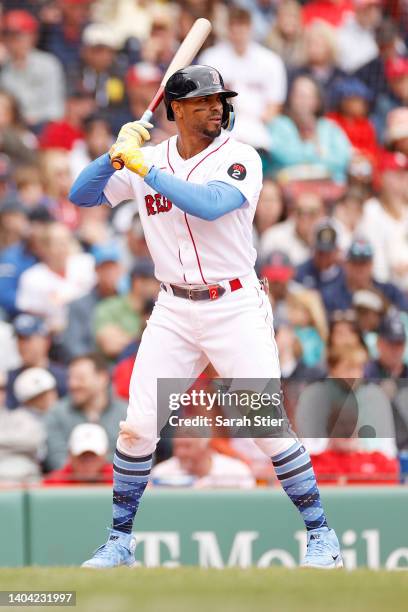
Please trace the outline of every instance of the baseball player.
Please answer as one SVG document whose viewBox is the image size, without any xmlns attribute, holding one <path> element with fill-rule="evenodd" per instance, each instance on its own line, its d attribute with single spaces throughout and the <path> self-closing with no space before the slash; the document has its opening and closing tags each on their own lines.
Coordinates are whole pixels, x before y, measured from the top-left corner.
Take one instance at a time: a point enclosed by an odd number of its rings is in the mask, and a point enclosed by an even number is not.
<svg viewBox="0 0 408 612">
<path fill-rule="evenodd" d="M 262 183 L 261 159 L 252 147 L 233 140 L 226 129 L 234 116 L 230 101 L 237 93 L 226 88 L 218 71 L 208 66 L 194 65 L 175 72 L 166 83 L 164 98 L 168 119 L 176 122 L 178 134 L 155 146 L 140 147 L 150 139 L 151 124 L 135 122 L 124 125 L 112 149 L 85 168 L 72 187 L 70 199 L 80 206 L 97 206 L 105 203 L 113 207 L 125 200 L 137 199 L 147 244 L 155 265 L 155 273 L 161 284 L 161 290 L 141 341 L 130 384 L 127 420 L 121 423 L 114 460 L 113 519 L 108 540 L 84 563 L 84 567 L 103 568 L 134 564 L 135 539 L 132 533 L 133 522 L 148 480 L 157 440 L 157 378 L 195 379 L 210 361 L 222 378 L 280 379 L 280 370 L 270 302 L 254 271 L 256 252 L 252 244 L 252 223 Z M 256 438 L 256 443 L 271 458 L 280 483 L 301 514 L 307 530 L 308 542 L 304 565 L 327 568 L 342 567 L 342 557 L 335 532 L 328 527 L 308 452 L 295 437 Z M 126 167 L 118 172 L 112 169 L 111 158 L 120 158 Z"/>
</svg>

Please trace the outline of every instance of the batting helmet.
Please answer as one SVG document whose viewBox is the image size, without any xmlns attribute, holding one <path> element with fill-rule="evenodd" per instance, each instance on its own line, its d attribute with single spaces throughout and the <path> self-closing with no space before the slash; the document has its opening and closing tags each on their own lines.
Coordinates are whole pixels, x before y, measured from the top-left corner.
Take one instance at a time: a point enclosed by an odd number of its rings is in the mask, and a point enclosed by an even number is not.
<svg viewBox="0 0 408 612">
<path fill-rule="evenodd" d="M 174 122 L 174 115 L 171 105 L 172 101 L 212 95 L 221 93 L 223 105 L 222 127 L 225 129 L 232 129 L 234 114 L 232 105 L 227 102 L 227 98 L 238 96 L 237 92 L 226 89 L 221 75 L 217 70 L 211 67 L 203 65 L 191 65 L 175 72 L 167 81 L 164 92 L 164 99 L 167 111 L 167 119 Z"/>
</svg>

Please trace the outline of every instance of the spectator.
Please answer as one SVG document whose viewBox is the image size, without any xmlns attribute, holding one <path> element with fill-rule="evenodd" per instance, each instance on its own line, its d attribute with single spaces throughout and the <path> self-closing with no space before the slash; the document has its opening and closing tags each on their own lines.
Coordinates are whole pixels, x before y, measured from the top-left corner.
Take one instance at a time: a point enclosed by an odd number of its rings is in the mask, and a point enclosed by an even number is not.
<svg viewBox="0 0 408 612">
<path fill-rule="evenodd" d="M 1 86 L 15 96 L 20 103 L 24 120 L 37 131 L 45 122 L 62 117 L 64 106 L 64 91 L 65 87 L 63 71 L 57 59 L 51 54 L 35 49 L 35 45 L 38 29 L 38 21 L 26 11 L 14 10 L 5 14 L 2 24 L 5 43 L 9 57 L 0 74 L 0 82 Z"/>
<path fill-rule="evenodd" d="M 389 59 L 398 56 L 403 46 L 399 33 L 398 25 L 389 18 L 383 18 L 376 31 L 376 41 L 379 53 L 375 58 L 368 62 L 358 69 L 354 76 L 363 81 L 373 94 L 373 99 L 375 99 L 381 94 L 386 94 L 389 90 L 385 72 L 385 65 Z"/>
<path fill-rule="evenodd" d="M 268 127 L 271 139 L 270 164 L 266 171 L 284 181 L 315 178 L 330 180 L 341 184 L 345 182 L 347 167 L 351 158 L 351 148 L 348 138 L 340 128 L 331 121 L 322 117 L 323 105 L 319 89 L 316 83 L 309 76 L 298 76 L 292 83 L 288 97 L 288 101 L 285 114 L 279 115 L 269 123 Z M 279 171 L 284 171 L 278 176 Z"/>
<path fill-rule="evenodd" d="M 386 141 L 387 148 L 393 151 L 401 153 L 408 157 L 408 108 L 404 107 L 393 109 L 387 116 L 385 141 Z"/>
<path fill-rule="evenodd" d="M 68 95 L 65 102 L 65 113 L 63 118 L 59 121 L 49 122 L 39 136 L 39 145 L 42 150 L 53 149 L 61 149 L 71 151 L 76 142 L 83 140 L 84 136 L 83 125 L 84 120 L 93 113 L 97 107 L 92 95 L 80 89 L 73 89 Z"/>
<path fill-rule="evenodd" d="M 101 116 L 95 115 L 87 118 L 83 121 L 84 133 L 84 138 L 78 141 L 74 144 L 70 153 L 70 158 L 71 176 L 74 180 L 79 174 L 89 163 L 109 150 L 113 143 L 114 138 L 108 121 Z"/>
<path fill-rule="evenodd" d="M 293 282 L 294 272 L 294 268 L 287 254 L 281 251 L 273 251 L 262 261 L 261 272 L 261 276 L 267 279 L 268 286 L 269 298 L 272 304 L 275 328 L 277 329 L 282 325 L 288 323 L 288 306 L 287 302 L 289 295 L 300 288 L 297 284 Z"/>
<path fill-rule="evenodd" d="M 323 364 L 325 342 L 327 341 L 328 331 L 324 308 L 319 295 L 316 291 L 308 289 L 303 289 L 289 295 L 287 299 L 288 311 L 288 320 L 301 344 L 303 361 L 306 366 L 311 367 L 317 367 Z"/>
<path fill-rule="evenodd" d="M 305 47 L 301 16 L 301 10 L 300 6 L 296 0 L 285 0 L 278 5 L 276 19 L 265 41 L 266 46 L 267 46 L 281 57 L 288 69 L 293 69 L 303 64 L 305 53 Z"/>
<path fill-rule="evenodd" d="M 142 43 L 140 59 L 144 62 L 153 63 L 164 73 L 172 59 L 178 44 L 177 39 L 177 24 L 175 12 L 169 6 L 167 10 L 162 6 L 156 6 L 151 13 L 151 21 L 150 34 Z"/>
<path fill-rule="evenodd" d="M 47 214 L 40 216 L 32 215 L 28 231 L 28 235 L 23 236 L 21 241 L 6 248 L 0 252 L 0 306 L 5 312 L 7 317 L 11 318 L 17 314 L 16 299 L 17 288 L 22 273 L 36 263 L 42 250 L 42 240 L 45 228 L 51 219 Z"/>
<path fill-rule="evenodd" d="M 385 138 L 386 123 L 387 115 L 393 110 L 399 107 L 406 107 L 408 104 L 408 58 L 402 57 L 397 57 L 388 59 L 385 65 L 385 74 L 387 79 L 389 91 L 379 95 L 377 98 L 372 118 L 374 125 L 375 125 L 378 139 L 383 142 Z"/>
<path fill-rule="evenodd" d="M 312 257 L 298 267 L 295 276 L 295 280 L 307 288 L 320 290 L 334 282 L 341 272 L 340 259 L 340 255 L 338 243 L 338 233 L 334 224 L 331 220 L 328 219 L 321 222 L 316 228 L 313 249 L 313 253 Z"/>
<path fill-rule="evenodd" d="M 316 20 L 323 21 L 335 27 L 340 26 L 348 13 L 352 10 L 352 3 L 348 0 L 312 0 L 303 5 L 302 14 L 303 12 L 303 22 L 308 25 Z"/>
<path fill-rule="evenodd" d="M 21 373 L 29 368 L 44 368 L 56 381 L 58 397 L 64 397 L 67 391 L 67 373 L 65 367 L 50 360 L 49 355 L 51 340 L 49 331 L 46 325 L 40 318 L 27 314 L 21 314 L 14 319 L 14 330 L 17 340 L 17 346 L 21 361 L 20 366 L 8 372 L 7 387 L 7 406 L 10 408 L 16 408 L 19 402 L 14 393 L 14 385 L 17 378 Z"/>
<path fill-rule="evenodd" d="M 258 202 L 255 214 L 254 223 L 257 233 L 257 240 L 261 239 L 264 233 L 270 228 L 283 220 L 284 210 L 284 204 L 281 191 L 278 185 L 272 180 L 268 178 L 265 178 Z"/>
<path fill-rule="evenodd" d="M 377 198 L 371 198 L 365 203 L 358 231 L 360 235 L 365 237 L 372 245 L 374 252 L 373 273 L 376 279 L 382 282 L 392 282 L 403 290 L 408 290 L 408 244 L 406 232 L 408 221 L 408 157 L 402 153 L 384 152 L 380 160 L 380 190 Z"/>
<path fill-rule="evenodd" d="M 251 14 L 253 31 L 254 39 L 260 42 L 264 41 L 271 26 L 275 22 L 276 4 L 274 0 L 235 0 L 234 2 L 239 8 L 244 9 Z"/>
<path fill-rule="evenodd" d="M 353 295 L 356 291 L 364 289 L 368 290 L 373 288 L 379 290 L 389 302 L 399 309 L 408 310 L 408 299 L 396 286 L 391 283 L 383 283 L 376 280 L 373 276 L 373 250 L 371 246 L 367 241 L 360 239 L 356 239 L 351 245 L 347 255 L 347 260 L 345 263 L 344 269 L 335 282 L 328 287 L 322 290 L 322 297 L 326 308 L 329 314 L 336 310 L 346 310 L 351 308 Z"/>
<path fill-rule="evenodd" d="M 13 177 L 18 197 L 25 209 L 29 214 L 37 209 L 43 209 L 50 206 L 50 200 L 45 194 L 40 171 L 37 165 L 31 164 L 33 165 L 22 165 L 16 168 Z"/>
<path fill-rule="evenodd" d="M 83 31 L 81 53 L 82 62 L 79 69 L 70 74 L 69 83 L 73 89 L 79 89 L 93 96 L 98 108 L 114 111 L 116 115 L 125 103 L 125 90 L 123 82 L 125 70 L 118 59 L 118 41 L 114 30 L 108 25 L 94 23 L 87 26 Z"/>
<path fill-rule="evenodd" d="M 280 364 L 283 382 L 288 381 L 291 383 L 296 381 L 301 382 L 311 382 L 325 378 L 325 373 L 323 369 L 318 367 L 310 367 L 305 364 L 302 344 L 299 339 L 293 326 L 285 324 L 278 327 L 276 334 L 276 340 L 279 353 Z M 284 386 L 285 407 L 288 411 L 288 398 L 291 390 L 297 387 Z"/>
<path fill-rule="evenodd" d="M 307 29 L 305 35 L 305 53 L 303 57 L 303 65 L 291 73 L 291 80 L 299 76 L 307 76 L 314 80 L 319 87 L 322 95 L 323 110 L 326 110 L 331 101 L 330 94 L 332 88 L 336 81 L 345 76 L 343 72 L 336 65 L 337 44 L 336 39 L 336 32 L 331 26 L 323 21 L 314 21 Z"/>
<path fill-rule="evenodd" d="M 374 126 L 368 118 L 369 104 L 372 98 L 371 92 L 367 88 L 364 83 L 355 78 L 349 78 L 338 82 L 334 87 L 336 100 L 335 101 L 335 110 L 325 115 L 330 119 L 336 122 L 346 134 L 354 148 L 354 152 L 357 152 L 368 159 L 372 165 L 376 165 L 378 154 L 378 146 Z"/>
<path fill-rule="evenodd" d="M 300 194 L 295 201 L 288 219 L 273 226 L 264 232 L 261 239 L 260 246 L 260 251 L 263 257 L 267 256 L 272 250 L 279 250 L 287 254 L 294 265 L 299 265 L 307 260 L 311 255 L 311 251 L 314 239 L 314 235 L 316 223 L 323 218 L 324 213 L 322 200 L 317 194 L 310 192 L 306 192 Z"/>
<path fill-rule="evenodd" d="M 129 272 L 136 263 L 141 260 L 145 260 L 150 257 L 141 222 L 139 212 L 134 212 L 133 202 L 129 204 L 126 212 L 125 207 L 128 205 L 123 205 L 114 219 L 114 223 L 116 222 L 117 231 L 120 231 L 122 235 L 121 242 L 121 259 L 124 269 Z M 119 224 L 118 220 L 120 211 L 126 213 L 127 219 L 123 219 Z"/>
<path fill-rule="evenodd" d="M 73 241 L 69 230 L 60 223 L 50 223 L 44 233 L 44 242 L 40 262 L 35 264 L 21 275 L 18 289 L 16 302 L 19 309 L 45 318 L 50 329 L 54 332 L 61 332 L 66 327 L 66 307 L 72 301 L 87 293 L 94 286 L 94 266 L 93 259 L 89 254 L 73 252 Z"/>
<path fill-rule="evenodd" d="M 97 484 L 112 484 L 113 480 L 113 469 L 112 464 L 107 461 L 107 456 L 109 448 L 109 440 L 104 428 L 97 424 L 91 423 L 83 423 L 74 427 L 70 435 L 68 446 L 69 455 L 67 463 L 60 469 L 55 470 L 51 472 L 43 479 L 42 484 L 48 486 L 62 485 Z"/>
<path fill-rule="evenodd" d="M 12 195 L 12 187 L 10 183 L 11 175 L 11 161 L 9 157 L 4 153 L 0 153 L 0 201 L 4 199 L 9 195 Z"/>
<path fill-rule="evenodd" d="M 349 186 L 335 205 L 333 211 L 333 221 L 339 230 L 339 233 L 343 238 L 345 248 L 348 249 L 357 230 L 361 221 L 363 210 L 363 205 L 367 197 L 366 191 L 362 186 L 353 185 L 355 186 Z"/>
<path fill-rule="evenodd" d="M 256 148 L 268 150 L 270 146 L 270 140 L 265 124 L 273 118 L 279 111 L 285 99 L 286 93 L 286 75 L 283 63 L 279 56 L 252 40 L 251 14 L 243 9 L 232 8 L 229 15 L 229 34 L 228 41 L 221 42 L 205 51 L 200 57 L 201 63 L 215 67 L 220 71 L 228 87 L 240 92 L 234 107 L 237 117 L 233 135 L 238 139 L 250 144 Z"/>
<path fill-rule="evenodd" d="M 350 73 L 354 72 L 378 56 L 378 49 L 375 37 L 375 31 L 381 21 L 381 0 L 353 0 L 354 4 L 355 12 L 349 14 L 338 30 L 338 61 L 339 65 L 345 72 Z"/>
<path fill-rule="evenodd" d="M 27 233 L 28 229 L 28 222 L 25 209 L 16 196 L 11 195 L 0 202 L 0 253 L 20 243 Z"/>
<path fill-rule="evenodd" d="M 133 120 L 141 117 L 153 98 L 163 77 L 163 73 L 158 66 L 151 62 L 139 62 L 128 69 L 126 76 L 126 88 L 130 109 L 131 119 Z M 154 127 L 151 131 L 151 143 L 157 143 L 175 133 L 174 123 L 167 120 L 165 106 L 161 104 L 155 112 Z"/>
<path fill-rule="evenodd" d="M 41 42 L 44 49 L 56 56 L 68 72 L 79 65 L 80 59 L 81 39 L 83 30 L 90 17 L 90 7 L 94 0 L 59 0 L 56 10 L 56 14 L 44 15 L 42 22 L 42 31 Z"/>
<path fill-rule="evenodd" d="M 367 347 L 366 347 L 361 333 L 357 324 L 357 319 L 356 312 L 352 309 L 348 310 L 336 310 L 331 313 L 329 324 L 329 335 L 327 345 L 328 352 L 339 349 L 340 351 L 348 347 L 357 348 L 365 351 Z"/>
<path fill-rule="evenodd" d="M 173 442 L 173 457 L 155 466 L 152 470 L 151 476 L 153 485 L 162 486 L 191 486 L 195 488 L 237 488 L 248 489 L 255 486 L 255 481 L 248 466 L 241 461 L 215 452 L 210 448 L 210 438 L 194 438 L 176 437 Z"/>
<path fill-rule="evenodd" d="M 50 199 L 49 206 L 49 210 L 55 220 L 59 221 L 71 229 L 77 229 L 80 216 L 79 211 L 73 206 L 68 197 L 72 179 L 68 152 L 62 149 L 51 149 L 43 152 L 40 157 L 40 170 L 42 174 L 45 194 Z"/>
<path fill-rule="evenodd" d="M 0 148 L 1 152 L 9 156 L 13 163 L 28 163 L 33 162 L 35 155 L 35 150 L 37 145 L 37 141 L 34 135 L 25 127 L 17 100 L 13 95 L 4 90 L 0 92 Z"/>
<path fill-rule="evenodd" d="M 58 398 L 57 391 L 57 382 L 53 375 L 46 369 L 37 367 L 34 367 L 23 370 L 16 378 L 13 387 L 14 395 L 18 403 L 19 408 L 24 408 L 37 418 L 42 423 L 45 415 L 53 406 L 56 402 Z"/>
<path fill-rule="evenodd" d="M 75 426 L 84 423 L 97 423 L 103 427 L 107 434 L 109 441 L 109 447 L 108 460 L 111 461 L 115 450 L 119 421 L 124 419 L 126 415 L 126 404 L 118 400 L 110 391 L 109 372 L 106 363 L 100 355 L 91 353 L 77 357 L 71 361 L 69 366 L 68 385 L 69 395 L 59 402 L 46 416 L 48 451 L 46 462 L 47 470 L 59 469 L 65 464 L 68 454 L 68 439 Z"/>
<path fill-rule="evenodd" d="M 341 349 L 332 349 L 328 354 L 328 380 L 314 383 L 305 389 L 300 397 L 296 412 L 296 429 L 299 435 L 308 439 L 308 446 L 314 452 L 326 450 L 329 438 L 360 438 L 361 450 L 368 451 L 378 451 L 391 458 L 396 457 L 395 429 L 391 407 L 388 398 L 378 385 L 364 382 L 363 377 L 365 365 L 367 361 L 367 353 L 358 348 L 348 346 Z M 363 433 L 367 436 L 362 438 Z"/>
<path fill-rule="evenodd" d="M 95 339 L 93 329 L 93 324 L 96 306 L 103 300 L 117 295 L 122 271 L 120 263 L 120 252 L 114 242 L 94 248 L 93 253 L 95 260 L 96 286 L 88 294 L 70 303 L 68 307 L 68 321 L 62 342 L 64 351 L 69 360 L 82 354 L 88 353 L 95 349 Z"/>
<path fill-rule="evenodd" d="M 116 359 L 130 343 L 137 339 L 141 331 L 141 313 L 147 301 L 157 297 L 158 283 L 154 277 L 153 263 L 149 259 L 136 264 L 131 273 L 131 286 L 129 294 L 107 298 L 101 301 L 96 307 L 94 321 L 96 342 L 99 348 L 108 359 Z"/>
<path fill-rule="evenodd" d="M 407 335 L 405 328 L 400 316 L 396 313 L 390 312 L 384 319 L 380 327 L 377 341 L 378 357 L 367 363 L 365 370 L 365 377 L 368 379 L 408 379 L 408 367 L 404 362 L 404 353 L 406 345 Z"/>
<path fill-rule="evenodd" d="M 25 409 L 20 408 L 12 412 L 5 409 L 5 402 L 6 380 L 4 374 L 0 372 L 0 484 L 14 484 L 39 481 L 41 471 L 41 456 L 44 451 L 45 437 L 43 429 L 37 418 Z"/>
<path fill-rule="evenodd" d="M 369 290 L 359 290 L 354 293 L 352 302 L 356 314 L 357 326 L 364 340 L 364 343 L 368 350 L 370 355 L 375 351 L 375 347 L 378 329 L 384 316 L 387 311 L 389 305 L 381 292 L 373 289 Z"/>
<path fill-rule="evenodd" d="M 350 438 L 333 438 L 328 441 L 327 449 L 321 453 L 311 456 L 317 479 L 320 484 L 335 484 L 339 485 L 352 484 L 388 485 L 397 484 L 398 472 L 398 464 L 396 459 L 387 456 L 383 453 L 378 451 L 368 452 L 362 449 L 360 440 L 356 437 Z"/>
</svg>

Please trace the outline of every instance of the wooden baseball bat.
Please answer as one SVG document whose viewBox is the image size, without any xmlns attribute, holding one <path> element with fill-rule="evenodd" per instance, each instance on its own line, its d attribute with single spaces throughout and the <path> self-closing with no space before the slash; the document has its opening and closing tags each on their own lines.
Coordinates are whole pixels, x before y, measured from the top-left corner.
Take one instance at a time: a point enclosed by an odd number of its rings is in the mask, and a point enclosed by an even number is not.
<svg viewBox="0 0 408 612">
<path fill-rule="evenodd" d="M 165 85 L 170 76 L 180 69 L 185 67 L 190 64 L 202 46 L 209 34 L 212 28 L 210 21 L 204 18 L 198 18 L 194 23 L 183 41 L 177 51 L 164 76 L 156 93 L 140 120 L 150 122 L 154 112 L 159 105 L 163 98 Z M 119 157 L 111 159 L 111 164 L 117 170 L 124 168 L 124 163 Z"/>
</svg>

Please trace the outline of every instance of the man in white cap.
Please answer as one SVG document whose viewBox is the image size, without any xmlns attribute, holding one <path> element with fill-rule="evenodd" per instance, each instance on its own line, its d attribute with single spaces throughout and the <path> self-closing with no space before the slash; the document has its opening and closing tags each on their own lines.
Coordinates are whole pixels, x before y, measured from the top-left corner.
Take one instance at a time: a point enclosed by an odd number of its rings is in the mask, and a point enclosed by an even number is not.
<svg viewBox="0 0 408 612">
<path fill-rule="evenodd" d="M 109 444 L 107 435 L 104 429 L 100 425 L 93 423 L 83 423 L 76 426 L 72 431 L 69 440 L 69 457 L 67 462 L 61 469 L 53 471 L 44 479 L 43 484 L 49 485 L 76 484 L 112 484 L 113 478 L 113 471 L 112 464 L 107 462 L 107 455 Z"/>
<path fill-rule="evenodd" d="M 0 408 L 0 482 L 17 483 L 33 482 L 38 481 L 41 476 L 41 466 L 46 453 L 46 430 L 40 418 L 57 399 L 56 386 L 56 380 L 47 370 L 40 368 L 29 368 L 21 373 L 15 380 L 14 389 L 20 407 L 12 411 Z"/>
<path fill-rule="evenodd" d="M 17 376 L 13 386 L 14 394 L 20 407 L 24 407 L 38 416 L 43 416 L 56 402 L 58 398 L 56 387 L 56 380 L 52 374 L 47 370 L 39 367 L 33 367 L 25 370 Z"/>
</svg>

